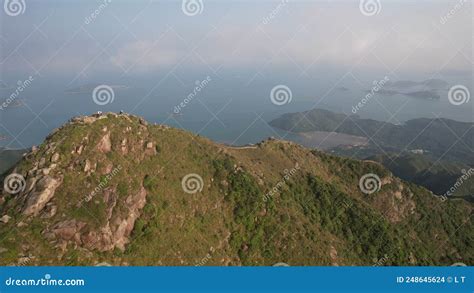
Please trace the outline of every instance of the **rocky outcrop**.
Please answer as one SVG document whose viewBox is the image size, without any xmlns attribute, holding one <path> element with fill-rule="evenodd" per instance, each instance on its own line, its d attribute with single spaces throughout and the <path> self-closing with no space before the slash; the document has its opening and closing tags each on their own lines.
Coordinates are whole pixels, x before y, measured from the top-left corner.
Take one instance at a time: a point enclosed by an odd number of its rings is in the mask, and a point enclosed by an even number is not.
<svg viewBox="0 0 474 293">
<path fill-rule="evenodd" d="M 44 233 L 46 238 L 57 241 L 59 247 L 65 249 L 69 243 L 86 248 L 90 250 L 109 251 L 117 248 L 123 251 L 129 242 L 129 238 L 137 219 L 146 203 L 146 190 L 142 187 L 136 194 L 127 197 L 124 204 L 127 210 L 125 213 L 121 212 L 116 208 L 117 204 L 117 195 L 113 189 L 104 190 L 104 201 L 106 205 L 106 214 L 107 219 L 106 224 L 98 228 L 92 228 L 87 223 L 73 219 L 62 221 L 58 223 Z"/>
<path fill-rule="evenodd" d="M 78 221 L 74 219 L 70 220 L 67 220 L 59 223 L 55 225 L 52 229 L 52 233 L 58 238 L 64 241 L 74 240 L 79 244 L 81 243 L 80 236 L 81 236 L 80 232 L 82 228 L 86 227 L 86 223 Z"/>
<path fill-rule="evenodd" d="M 97 148 L 100 152 L 105 153 L 110 152 L 111 150 L 111 146 L 110 133 L 107 133 L 107 134 L 103 136 L 99 143 L 98 142 Z"/>
<path fill-rule="evenodd" d="M 7 224 L 11 218 L 10 216 L 6 215 L 5 215 L 0 218 L 0 222 Z"/>
<path fill-rule="evenodd" d="M 33 177 L 30 181 L 34 181 L 34 183 L 30 183 L 31 189 L 26 196 L 26 201 L 22 211 L 24 215 L 37 215 L 46 205 L 51 199 L 54 195 L 56 188 L 61 184 L 61 180 L 54 178 L 50 176 L 45 176 L 39 179 Z"/>
<path fill-rule="evenodd" d="M 377 206 L 379 206 L 381 211 L 384 215 L 387 220 L 392 223 L 397 223 L 414 214 L 416 209 L 416 205 L 413 199 L 413 194 L 409 188 L 405 188 L 404 186 L 398 178 L 388 176 L 381 179 L 382 186 L 393 184 L 393 189 L 384 196 L 376 197 Z"/>
<path fill-rule="evenodd" d="M 57 206 L 49 202 L 43 210 L 41 216 L 41 218 L 51 218 L 55 216 L 57 212 Z"/>
<path fill-rule="evenodd" d="M 188 257 L 204 258 L 208 265 L 268 265 L 285 260 L 292 265 L 340 265 L 357 264 L 372 265 L 373 252 L 413 251 L 415 259 L 427 258 L 424 263 L 442 264 L 447 251 L 455 251 L 463 259 L 469 256 L 462 238 L 447 239 L 453 232 L 451 222 L 445 220 L 444 211 L 460 220 L 469 219 L 472 208 L 456 200 L 442 206 L 423 190 L 405 183 L 378 166 L 353 160 L 348 161 L 282 141 L 267 141 L 256 146 L 230 147 L 215 144 L 207 139 L 187 134 L 182 130 L 142 124 L 133 116 L 109 117 L 85 126 L 86 117 L 74 125 L 66 125 L 27 156 L 12 171 L 25 178 L 24 190 L 12 195 L 3 191 L 0 200 L 0 232 L 11 233 L 0 242 L 0 265 L 11 263 L 26 263 L 26 260 L 17 261 L 19 257 L 38 256 L 32 265 L 89 265 L 107 261 L 116 266 L 129 262 L 133 265 L 190 265 L 197 263 Z M 358 179 L 369 171 L 379 175 L 381 189 L 368 197 L 360 192 Z M 202 192 L 192 195 L 187 192 L 184 177 L 192 172 L 201 177 Z M 419 243 L 437 241 L 432 247 L 446 246 L 446 251 L 417 250 Z M 276 186 L 280 192 L 264 202 L 263 197 Z M 405 253 L 392 256 L 388 264 L 409 256 Z M 400 235 L 408 235 L 412 241 L 392 242 Z M 426 211 L 434 211 L 425 221 Z M 410 224 L 420 222 L 415 230 Z M 406 265 L 409 261 L 401 260 L 399 264 Z M 275 259 L 267 259 L 265 255 L 273 255 Z M 9 250 L 2 254 L 2 246 Z M 115 252 L 127 249 L 125 254 Z M 298 169 L 296 173 L 286 171 Z M 468 230 L 461 228 L 465 235 Z"/>
<path fill-rule="evenodd" d="M 106 199 L 109 205 L 108 210 L 108 220 L 106 225 L 101 228 L 101 233 L 98 240 L 92 243 L 87 243 L 85 244 L 92 244 L 92 247 L 102 251 L 110 250 L 117 248 L 123 251 L 125 249 L 125 245 L 129 242 L 129 237 L 133 229 L 136 220 L 140 215 L 142 210 L 146 203 L 146 191 L 142 186 L 138 193 L 128 196 L 125 201 L 125 205 L 128 207 L 128 211 L 124 216 L 115 211 L 116 199 L 115 194 L 109 194 L 110 198 Z"/>
</svg>

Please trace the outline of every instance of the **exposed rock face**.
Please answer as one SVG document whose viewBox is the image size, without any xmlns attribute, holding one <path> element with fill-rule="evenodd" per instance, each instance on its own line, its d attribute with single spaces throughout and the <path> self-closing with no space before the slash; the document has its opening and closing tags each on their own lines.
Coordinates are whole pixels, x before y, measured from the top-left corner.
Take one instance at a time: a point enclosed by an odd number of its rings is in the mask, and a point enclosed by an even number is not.
<svg viewBox="0 0 474 293">
<path fill-rule="evenodd" d="M 61 239 L 66 241 L 75 239 L 80 245 L 80 230 L 86 226 L 86 223 L 81 222 L 74 219 L 70 220 L 67 220 L 59 223 L 54 226 L 52 230 L 53 234 L 57 237 Z"/>
<path fill-rule="evenodd" d="M 91 116 L 81 116 L 75 117 L 71 119 L 71 122 L 76 123 L 91 124 L 100 119 L 103 119 L 108 118 L 104 115 L 93 115 Z"/>
<path fill-rule="evenodd" d="M 54 153 L 51 159 L 51 162 L 54 163 L 58 161 L 60 157 L 61 156 L 57 153 Z"/>
<path fill-rule="evenodd" d="M 125 201 L 126 205 L 128 209 L 126 213 L 120 213 L 115 208 L 117 204 L 117 196 L 114 190 L 108 189 L 104 191 L 104 201 L 106 204 L 107 221 L 105 225 L 97 229 L 91 229 L 88 224 L 75 219 L 63 221 L 53 226 L 51 230 L 45 233 L 47 238 L 54 238 L 58 240 L 59 246 L 65 248 L 68 243 L 73 243 L 91 250 L 108 251 L 118 248 L 123 251 L 126 245 L 129 241 L 129 237 L 134 227 L 135 221 L 139 217 L 146 202 L 146 191 L 142 186 L 140 190 L 137 194 L 128 196 Z"/>
<path fill-rule="evenodd" d="M 37 215 L 46 205 L 51 199 L 54 195 L 55 190 L 61 183 L 61 179 L 56 179 L 50 176 L 44 176 L 35 183 L 31 185 L 31 190 L 26 196 L 26 202 L 23 209 L 23 215 Z M 36 178 L 32 180 L 36 181 Z"/>
<path fill-rule="evenodd" d="M 139 123 L 144 126 L 147 126 L 148 124 L 149 123 L 142 118 L 139 118 Z"/>
<path fill-rule="evenodd" d="M 121 142 L 120 149 L 121 153 L 124 154 L 128 153 L 127 140 L 125 137 Z"/>
<path fill-rule="evenodd" d="M 123 251 L 126 245 L 129 241 L 128 237 L 129 237 L 133 229 L 136 220 L 139 216 L 146 202 L 146 191 L 142 186 L 140 190 L 137 194 L 127 196 L 126 203 L 128 207 L 128 212 L 124 215 L 118 215 L 112 212 L 112 210 L 115 206 L 116 197 L 109 200 L 110 206 L 109 220 L 105 226 L 101 229 L 103 234 L 100 236 L 102 241 L 98 242 L 102 245 L 93 245 L 100 250 L 111 250 L 116 247 Z"/>
<path fill-rule="evenodd" d="M 84 147 L 83 145 L 79 145 L 75 150 L 75 154 L 76 152 L 79 156 L 82 152 Z"/>
<path fill-rule="evenodd" d="M 111 173 L 113 169 L 113 164 L 109 162 L 106 162 L 104 166 L 102 166 L 101 170 L 100 168 L 100 173 L 104 175 Z"/>
<path fill-rule="evenodd" d="M 413 194 L 409 189 L 405 189 L 403 184 L 396 178 L 390 177 L 386 177 L 381 179 L 383 185 L 395 183 L 397 188 L 397 189 L 392 192 L 390 196 L 386 196 L 377 198 L 376 201 L 381 206 L 381 210 L 384 214 L 388 221 L 392 223 L 397 223 L 408 217 L 414 213 L 416 208 L 416 205 L 413 199 Z"/>
<path fill-rule="evenodd" d="M 90 161 L 86 159 L 84 167 L 84 172 L 87 172 L 91 170 L 91 165 Z"/>
<path fill-rule="evenodd" d="M 133 229 L 136 221 L 145 205 L 147 193 L 143 186 L 136 189 L 134 193 L 120 199 L 115 186 L 107 186 L 102 192 L 103 198 L 97 198 L 93 204 L 105 203 L 105 218 L 101 218 L 99 226 L 82 218 L 66 217 L 64 213 L 59 214 L 58 204 L 54 199 L 55 191 L 63 184 L 64 172 L 57 168 L 61 158 L 65 159 L 56 148 L 59 142 L 49 142 L 41 149 L 44 153 L 32 165 L 26 172 L 26 183 L 25 190 L 17 196 L 19 208 L 23 215 L 55 220 L 53 224 L 49 224 L 42 232 L 45 238 L 49 240 L 63 251 L 67 248 L 69 244 L 89 250 L 108 251 L 116 248 L 124 250 Z M 62 163 L 67 164 L 68 173 L 78 166 L 82 166 L 78 169 L 88 176 L 97 168 L 98 164 L 87 157 L 74 161 Z M 104 154 L 112 151 L 111 134 L 110 129 L 104 125 L 102 129 L 103 134 L 95 144 L 95 151 Z M 72 124 L 91 124 L 98 120 L 108 118 L 104 115 L 94 115 L 96 116 L 78 117 L 71 120 Z M 81 155 L 87 146 L 88 136 L 86 135 L 79 144 L 74 144 L 71 153 L 76 156 Z M 109 174 L 113 169 L 113 164 L 106 160 L 100 162 L 100 174 Z M 141 152 L 142 157 L 146 151 L 155 152 L 153 141 L 148 141 L 145 145 L 145 152 Z M 128 150 L 128 142 L 125 137 L 119 146 L 126 154 Z M 144 128 L 148 124 L 142 120 L 139 125 Z M 7 223 L 9 219 L 6 215 L 0 220 Z M 22 222 L 16 226 L 28 226 Z M 138 144 L 143 146 L 143 141 Z M 30 158 L 34 155 L 30 153 Z M 130 118 L 126 117 L 131 122 Z"/>
<path fill-rule="evenodd" d="M 108 134 L 104 135 L 97 146 L 97 148 L 100 152 L 105 153 L 112 151 L 111 150 L 111 146 L 110 133 L 106 133 Z"/>
<path fill-rule="evenodd" d="M 49 202 L 43 210 L 41 217 L 44 218 L 50 218 L 57 214 L 57 206 Z"/>
<path fill-rule="evenodd" d="M 5 215 L 0 218 L 0 222 L 5 223 L 5 224 L 8 223 L 11 218 L 10 216 L 6 215 Z"/>
</svg>

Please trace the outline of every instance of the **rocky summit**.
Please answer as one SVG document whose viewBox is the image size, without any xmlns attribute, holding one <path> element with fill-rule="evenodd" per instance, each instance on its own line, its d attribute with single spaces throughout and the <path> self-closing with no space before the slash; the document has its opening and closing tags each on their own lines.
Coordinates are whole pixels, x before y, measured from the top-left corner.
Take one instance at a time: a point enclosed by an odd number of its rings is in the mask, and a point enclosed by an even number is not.
<svg viewBox="0 0 474 293">
<path fill-rule="evenodd" d="M 273 265 L 281 262 L 290 265 L 449 265 L 459 262 L 473 265 L 472 204 L 465 201 L 440 199 L 424 188 L 402 181 L 376 162 L 341 158 L 305 148 L 291 142 L 269 139 L 258 144 L 240 147 L 222 145 L 183 130 L 148 123 L 142 118 L 126 114 L 107 113 L 75 118 L 49 135 L 42 144 L 24 155 L 20 162 L 3 174 L 4 182 L 0 194 L 0 261 L 2 265 L 220 265 Z"/>
</svg>

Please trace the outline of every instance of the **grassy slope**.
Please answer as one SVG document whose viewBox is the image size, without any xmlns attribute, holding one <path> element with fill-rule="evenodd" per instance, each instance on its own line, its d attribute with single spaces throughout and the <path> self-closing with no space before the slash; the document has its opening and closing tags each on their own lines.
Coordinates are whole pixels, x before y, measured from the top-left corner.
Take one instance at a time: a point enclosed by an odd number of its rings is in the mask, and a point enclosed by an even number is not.
<svg viewBox="0 0 474 293">
<path fill-rule="evenodd" d="M 2 215 L 6 213 L 14 218 L 7 224 L 0 224 L 0 247 L 8 250 L 0 254 L 2 264 L 14 263 L 21 255 L 34 257 L 32 264 L 88 265 L 103 261 L 119 265 L 270 265 L 280 262 L 296 265 L 372 265 L 382 258 L 387 259 L 383 265 L 428 264 L 447 265 L 457 261 L 473 264 L 473 233 L 470 220 L 472 206 L 463 201 L 440 202 L 425 189 L 401 182 L 378 164 L 340 158 L 309 150 L 288 142 L 271 140 L 260 144 L 254 149 L 236 149 L 219 145 L 181 130 L 153 126 L 141 127 L 136 118 L 110 117 L 88 125 L 68 124 L 46 141 L 36 153 L 22 160 L 18 166 L 18 172 L 25 173 L 42 157 L 51 157 L 46 151 L 46 144 L 56 143 L 61 156 L 58 168 L 53 171 L 64 173 L 64 180 L 52 200 L 58 207 L 58 212 L 53 218 L 45 219 L 38 217 L 26 219 L 18 212 L 19 204 L 12 198 L 0 207 Z M 102 225 L 104 220 L 104 203 L 100 194 L 80 208 L 76 208 L 77 203 L 103 180 L 99 171 L 88 176 L 82 171 L 86 159 L 97 163 L 97 170 L 110 163 L 123 169 L 107 184 L 123 199 L 142 185 L 147 189 L 147 203 L 132 233 L 131 242 L 124 251 L 92 252 L 70 245 L 63 254 L 42 236 L 45 227 L 66 219 L 79 219 L 94 228 Z M 388 182 L 379 192 L 368 196 L 361 193 L 358 188 L 359 177 L 367 173 L 375 173 Z M 180 181 L 188 173 L 197 173 L 204 179 L 203 191 L 192 195 L 183 192 Z M 111 132 L 112 151 L 106 154 L 96 151 L 93 147 L 104 134 L 104 127 Z M 124 155 L 117 151 L 123 138 L 128 140 L 129 153 Z M 147 154 L 143 146 L 150 141 L 155 143 L 157 154 Z M 86 144 L 84 151 L 80 156 L 73 156 L 70 151 L 80 144 Z M 280 191 L 265 200 L 264 195 L 277 185 Z M 299 169 L 286 180 L 282 177 L 297 165 Z M 26 227 L 16 227 L 19 221 L 27 223 Z M 119 203 L 125 209 L 125 199 Z"/>
</svg>

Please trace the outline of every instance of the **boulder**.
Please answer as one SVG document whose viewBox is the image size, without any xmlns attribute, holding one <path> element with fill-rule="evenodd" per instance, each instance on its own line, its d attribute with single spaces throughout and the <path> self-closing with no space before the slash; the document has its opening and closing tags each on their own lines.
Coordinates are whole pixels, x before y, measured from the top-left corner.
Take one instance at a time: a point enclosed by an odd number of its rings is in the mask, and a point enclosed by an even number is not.
<svg viewBox="0 0 474 293">
<path fill-rule="evenodd" d="M 84 167 L 83 171 L 86 172 L 90 171 L 91 169 L 91 162 L 87 159 L 86 158 Z"/>
<path fill-rule="evenodd" d="M 11 218 L 10 216 L 6 215 L 5 215 L 0 218 L 0 222 L 5 223 L 3 224 L 7 224 Z"/>
<path fill-rule="evenodd" d="M 59 159 L 60 157 L 59 153 L 54 153 L 52 157 L 51 156 L 51 161 L 52 163 L 56 163 Z"/>
<path fill-rule="evenodd" d="M 74 219 L 70 220 L 67 220 L 59 223 L 54 226 L 52 230 L 53 234 L 55 234 L 57 238 L 68 241 L 69 240 L 76 240 L 76 236 L 80 231 L 80 230 L 86 226 L 86 223 L 78 221 Z"/>
<path fill-rule="evenodd" d="M 44 209 L 43 214 L 42 212 L 41 218 L 52 218 L 55 214 L 56 216 L 57 210 L 57 206 L 52 204 L 53 203 L 48 203 Z"/>
<path fill-rule="evenodd" d="M 111 146 L 110 133 L 107 133 L 107 134 L 103 136 L 99 143 L 98 142 L 97 148 L 100 152 L 105 153 L 110 152 L 111 150 Z"/>
<path fill-rule="evenodd" d="M 44 176 L 35 183 L 31 191 L 27 194 L 26 198 L 26 202 L 23 211 L 23 215 L 37 215 L 46 205 L 51 199 L 54 195 L 55 191 L 62 181 L 49 176 Z"/>
</svg>

